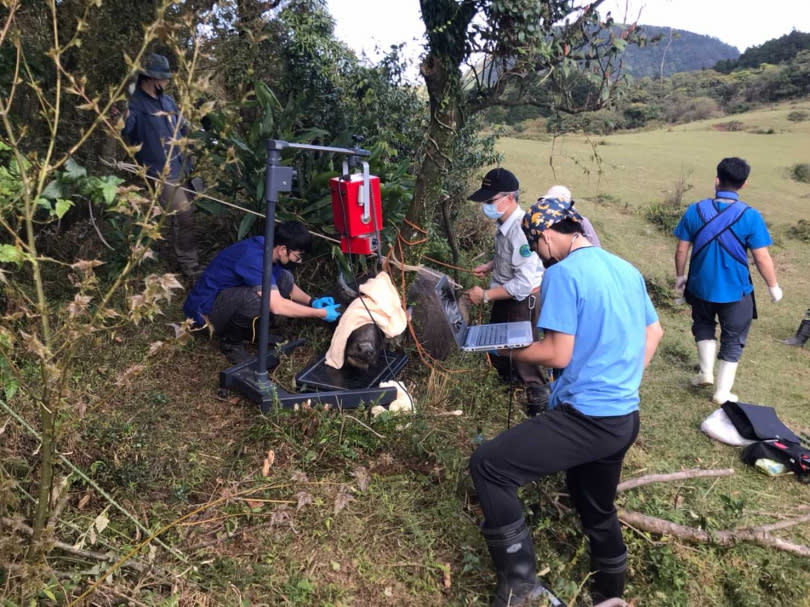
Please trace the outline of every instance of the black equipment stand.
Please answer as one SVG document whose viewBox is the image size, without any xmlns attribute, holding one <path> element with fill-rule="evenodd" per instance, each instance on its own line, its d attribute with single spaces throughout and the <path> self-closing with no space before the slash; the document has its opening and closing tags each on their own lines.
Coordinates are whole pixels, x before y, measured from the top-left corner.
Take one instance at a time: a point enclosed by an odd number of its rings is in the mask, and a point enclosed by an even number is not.
<svg viewBox="0 0 810 607">
<path fill-rule="evenodd" d="M 259 333 L 258 356 L 224 370 L 220 372 L 220 394 L 231 390 L 236 391 L 259 405 L 263 414 L 274 408 L 292 409 L 308 400 L 310 405 L 319 403 L 343 409 L 357 408 L 365 403 L 388 404 L 396 399 L 396 388 L 370 388 L 292 394 L 284 390 L 268 379 L 268 371 L 278 364 L 278 353 L 268 354 L 272 258 L 274 244 L 275 214 L 279 192 L 291 192 L 295 172 L 291 167 L 281 166 L 281 151 L 288 148 L 341 154 L 348 156 L 348 165 L 354 165 L 359 157 L 369 157 L 371 152 L 360 148 L 344 148 L 299 144 L 278 140 L 269 140 L 265 190 L 266 211 L 265 216 L 261 310 Z M 303 342 L 299 340 L 281 349 L 281 353 L 289 352 Z"/>
</svg>

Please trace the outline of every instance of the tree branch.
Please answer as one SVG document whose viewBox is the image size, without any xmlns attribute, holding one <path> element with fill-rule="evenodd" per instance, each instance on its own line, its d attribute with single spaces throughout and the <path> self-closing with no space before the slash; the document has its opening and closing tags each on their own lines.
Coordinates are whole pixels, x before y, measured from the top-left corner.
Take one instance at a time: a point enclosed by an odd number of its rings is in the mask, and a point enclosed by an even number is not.
<svg viewBox="0 0 810 607">
<path fill-rule="evenodd" d="M 810 547 L 798 544 L 770 535 L 769 531 L 803 523 L 810 522 L 810 514 L 788 521 L 783 521 L 771 525 L 731 530 L 710 531 L 685 526 L 661 519 L 630 511 L 620 510 L 618 515 L 621 522 L 651 533 L 670 535 L 685 541 L 699 543 L 706 543 L 724 546 L 732 546 L 740 542 L 746 541 L 770 548 L 774 548 L 804 557 L 810 557 Z"/>
<path fill-rule="evenodd" d="M 625 481 L 621 483 L 617 486 L 617 492 L 624 491 L 648 484 L 658 482 L 665 482 L 681 480 L 692 478 L 717 477 L 728 476 L 734 474 L 734 469 L 716 469 L 712 470 L 696 469 L 691 469 L 673 473 L 648 475 Z"/>
</svg>

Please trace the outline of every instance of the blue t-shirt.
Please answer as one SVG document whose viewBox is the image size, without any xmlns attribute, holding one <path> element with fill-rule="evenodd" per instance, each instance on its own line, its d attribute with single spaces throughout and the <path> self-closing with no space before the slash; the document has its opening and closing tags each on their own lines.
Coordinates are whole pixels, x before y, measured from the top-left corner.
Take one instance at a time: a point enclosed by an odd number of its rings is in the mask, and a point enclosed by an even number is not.
<svg viewBox="0 0 810 607">
<path fill-rule="evenodd" d="M 264 236 L 255 236 L 238 242 L 224 249 L 211 261 L 195 284 L 187 297 L 183 307 L 184 314 L 200 325 L 205 324 L 202 316 L 210 313 L 217 295 L 223 289 L 242 286 L 253 287 L 260 287 L 262 283 L 264 240 Z M 271 276 L 271 287 L 276 285 L 282 268 L 274 264 Z"/>
<path fill-rule="evenodd" d="M 705 246 L 698 254 L 690 259 L 687 289 L 693 295 L 702 300 L 717 303 L 735 302 L 753 291 L 749 267 L 735 260 L 716 239 Z M 767 247 L 772 241 L 762 216 L 757 210 L 749 207 L 729 229 L 746 250 Z M 699 203 L 695 203 L 689 206 L 673 232 L 677 239 L 694 243 L 695 236 L 704 225 L 697 208 Z M 738 200 L 738 193 L 730 191 L 717 191 L 714 203 L 716 210 L 721 211 Z"/>
<path fill-rule="evenodd" d="M 626 261 L 597 247 L 584 247 L 573 251 L 564 259 L 546 270 L 541 290 L 541 310 L 537 327 L 575 336 L 571 360 L 562 373 L 551 385 L 550 408 L 565 403 L 587 415 L 596 417 L 626 415 L 638 409 L 639 400 L 638 389 L 642 378 L 646 339 L 646 327 L 658 320 L 657 314 L 646 291 L 644 279 L 638 270 Z"/>
</svg>

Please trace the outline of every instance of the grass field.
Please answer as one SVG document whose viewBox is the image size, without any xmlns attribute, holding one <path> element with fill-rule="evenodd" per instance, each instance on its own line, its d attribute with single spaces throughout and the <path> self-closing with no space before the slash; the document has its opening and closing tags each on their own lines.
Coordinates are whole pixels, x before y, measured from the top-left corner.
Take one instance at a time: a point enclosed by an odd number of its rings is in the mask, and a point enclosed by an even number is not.
<svg viewBox="0 0 810 607">
<path fill-rule="evenodd" d="M 465 466 L 476 442 L 502 431 L 510 414 L 510 396 L 481 356 L 457 355 L 430 370 L 411 349 L 411 362 L 401 375 L 417 400 L 416 416 L 371 418 L 362 410 L 341 415 L 320 411 L 258 415 L 253 405 L 235 396 L 217 398 L 217 375 L 226 364 L 213 343 L 202 337 L 163 351 L 143 364 L 151 342 L 166 339 L 183 303 L 177 300 L 159 321 L 121 334 L 83 354 L 74 380 L 88 386 L 94 397 L 74 419 L 61 449 L 142 526 L 154 532 L 184 516 L 159 536 L 181 555 L 144 547 L 137 558 L 160 568 L 122 568 L 83 605 L 320 606 L 486 606 L 495 579 L 478 527 L 480 515 Z M 593 138 L 570 136 L 553 141 L 500 140 L 505 165 L 521 178 L 524 207 L 554 183 L 570 185 L 580 209 L 593 221 L 605 248 L 633 262 L 648 279 L 666 333 L 642 386 L 641 433 L 625 462 L 623 479 L 694 468 L 734 468 L 733 476 L 652 484 L 620 494 L 619 507 L 709 531 L 770 524 L 810 513 L 810 488 L 791 477 L 770 478 L 739 462 L 739 450 L 710 440 L 699 431 L 699 423 L 715 409 L 708 390 L 687 386 L 696 361 L 688 307 L 674 305 L 672 296 L 674 237 L 655 228 L 643 215 L 650 205 L 663 201 L 682 179 L 692 186 L 683 202 L 711 195 L 715 164 L 726 155 L 748 158 L 754 170 L 743 197 L 763 212 L 777 241 L 772 250 L 785 298 L 771 305 L 761 279 L 755 275 L 761 317 L 753 325 L 734 388 L 743 401 L 773 406 L 789 428 L 810 433 L 810 348 L 791 349 L 776 341 L 792 335 L 810 299 L 810 243 L 788 237 L 787 228 L 810 216 L 810 185 L 794 182 L 787 175 L 792 164 L 810 161 L 810 122 L 788 122 L 789 111 L 810 108 L 809 102 L 662 130 Z M 729 547 L 689 542 L 628 527 L 624 529 L 631 557 L 626 598 L 636 607 L 683 606 L 810 606 L 810 559 L 745 542 Z M 553 588 L 573 605 L 591 605 L 582 584 L 588 569 L 587 549 L 559 476 L 525 487 L 522 496 L 534 533 L 540 571 Z M 75 477 L 59 526 L 60 541 L 99 553 L 111 549 L 119 556 L 145 539 L 145 533 L 89 484 Z M 24 591 L 1 579 L 0 596 L 11 607 L 27 592 L 38 605 L 67 604 L 116 559 L 100 561 L 56 551 L 51 562 Z M 290 390 L 294 374 L 329 343 L 325 325 L 299 322 L 288 329 L 307 338 L 310 346 L 284 359 L 272 378 Z M 4 449 L 17 453 L 2 464 L 21 479 L 30 473 L 26 457 L 37 445 L 3 425 Z M 775 531 L 785 540 L 810 546 L 810 524 Z M 299 277 L 303 284 L 334 271 L 326 260 L 306 265 Z M 7 483 L 0 487 L 0 506 L 30 503 Z M 0 542 L 0 558 L 18 554 L 10 537 Z M 747 130 L 727 132 L 713 125 L 740 120 Z M 520 419 L 519 407 L 512 403 L 511 420 Z M 97 522 L 102 513 L 110 522 L 102 528 Z M 460 408 L 462 417 L 444 415 Z"/>
</svg>

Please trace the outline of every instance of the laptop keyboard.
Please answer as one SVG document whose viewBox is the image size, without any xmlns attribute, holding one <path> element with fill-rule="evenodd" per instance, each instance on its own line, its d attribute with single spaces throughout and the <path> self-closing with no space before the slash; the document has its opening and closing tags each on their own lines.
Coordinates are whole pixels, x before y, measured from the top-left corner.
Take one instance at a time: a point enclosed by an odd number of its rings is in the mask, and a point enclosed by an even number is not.
<svg viewBox="0 0 810 607">
<path fill-rule="evenodd" d="M 476 345 L 497 344 L 507 344 L 508 328 L 502 325 L 482 325 L 477 328 L 476 339 L 475 338 Z"/>
</svg>

